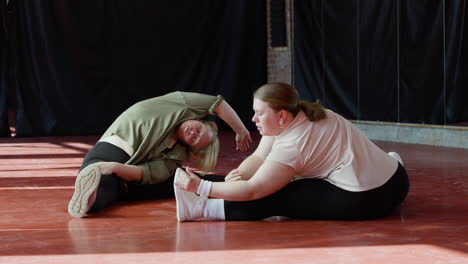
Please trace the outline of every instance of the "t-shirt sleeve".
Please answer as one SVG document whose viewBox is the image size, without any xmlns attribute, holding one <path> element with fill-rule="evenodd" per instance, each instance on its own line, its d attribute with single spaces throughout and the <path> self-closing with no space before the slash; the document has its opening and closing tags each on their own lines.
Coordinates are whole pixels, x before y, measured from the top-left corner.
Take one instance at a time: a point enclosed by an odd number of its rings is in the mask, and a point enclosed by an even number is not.
<svg viewBox="0 0 468 264">
<path fill-rule="evenodd" d="M 265 160 L 277 162 L 290 166 L 297 172 L 301 172 L 304 166 L 302 157 L 299 151 L 295 145 L 287 144 L 280 142 L 275 142 L 270 153 Z"/>
<path fill-rule="evenodd" d="M 208 114 L 215 115 L 214 109 L 225 99 L 220 95 L 216 96 L 203 94 L 199 93 L 185 92 L 181 92 L 184 100 L 187 107 L 193 111 L 198 112 L 202 114 Z"/>
</svg>

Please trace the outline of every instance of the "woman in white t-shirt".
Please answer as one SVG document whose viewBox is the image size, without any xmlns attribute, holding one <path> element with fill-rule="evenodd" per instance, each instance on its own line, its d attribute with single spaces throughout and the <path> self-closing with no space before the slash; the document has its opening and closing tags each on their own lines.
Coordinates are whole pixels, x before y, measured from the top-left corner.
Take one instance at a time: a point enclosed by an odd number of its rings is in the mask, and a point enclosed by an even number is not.
<svg viewBox="0 0 468 264">
<path fill-rule="evenodd" d="M 255 113 L 252 119 L 260 133 L 262 138 L 255 152 L 246 159 L 226 176 L 225 182 L 213 182 L 202 180 L 189 170 L 177 169 L 174 184 L 177 203 L 177 217 L 179 221 L 186 221 L 202 218 L 225 220 L 259 220 L 274 216 L 282 216 L 305 219 L 330 220 L 356 220 L 373 219 L 386 216 L 402 203 L 409 191 L 409 179 L 398 154 L 393 152 L 387 154 L 367 138 L 350 122 L 338 114 L 324 108 L 317 102 L 313 103 L 300 101 L 296 89 L 285 83 L 271 83 L 262 86 L 254 94 L 253 108 Z"/>
</svg>

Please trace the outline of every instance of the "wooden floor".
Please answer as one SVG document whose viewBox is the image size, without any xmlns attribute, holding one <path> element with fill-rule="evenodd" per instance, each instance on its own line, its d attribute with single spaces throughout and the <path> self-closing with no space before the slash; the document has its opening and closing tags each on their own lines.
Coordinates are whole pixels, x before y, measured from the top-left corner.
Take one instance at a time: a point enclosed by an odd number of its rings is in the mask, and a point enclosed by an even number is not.
<svg viewBox="0 0 468 264">
<path fill-rule="evenodd" d="M 96 141 L 98 137 L 2 138 L 0 144 L 0 263 L 224 263 L 244 264 L 249 263 L 360 263 L 424 263 L 468 263 L 468 150 L 397 143 L 377 142 L 384 150 L 400 152 L 409 173 L 411 185 L 410 193 L 404 205 L 390 217 L 373 221 L 342 222 L 336 221 L 305 221 L 272 219 L 256 222 L 229 222 L 203 221 L 180 223 L 176 221 L 174 199 L 122 203 L 91 217 L 76 220 L 67 214 L 67 204 L 73 192 L 74 178 L 86 152 Z M 221 136 L 222 152 L 216 173 L 225 173 L 238 164 L 247 155 L 233 151 L 233 135 L 224 132 Z M 260 138 L 256 134 L 255 143 Z"/>
</svg>

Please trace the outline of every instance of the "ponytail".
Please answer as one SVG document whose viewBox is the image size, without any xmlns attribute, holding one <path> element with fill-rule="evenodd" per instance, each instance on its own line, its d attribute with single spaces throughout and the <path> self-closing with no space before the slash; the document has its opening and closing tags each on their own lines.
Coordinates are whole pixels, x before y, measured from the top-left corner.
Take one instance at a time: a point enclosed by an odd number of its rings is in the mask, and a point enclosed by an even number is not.
<svg viewBox="0 0 468 264">
<path fill-rule="evenodd" d="M 312 103 L 302 100 L 300 100 L 298 104 L 299 105 L 299 109 L 302 110 L 310 121 L 318 121 L 324 119 L 326 119 L 326 112 L 324 107 L 320 105 L 319 99 Z"/>
</svg>

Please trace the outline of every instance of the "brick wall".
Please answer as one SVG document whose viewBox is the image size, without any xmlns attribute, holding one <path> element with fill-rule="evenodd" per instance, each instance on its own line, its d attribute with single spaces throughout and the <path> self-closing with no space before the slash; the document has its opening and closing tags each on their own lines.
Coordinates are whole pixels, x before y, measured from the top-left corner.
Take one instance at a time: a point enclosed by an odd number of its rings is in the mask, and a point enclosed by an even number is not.
<svg viewBox="0 0 468 264">
<path fill-rule="evenodd" d="M 272 48 L 271 45 L 270 15 L 270 0 L 267 0 L 267 31 L 268 35 L 267 56 L 267 60 L 268 82 L 283 82 L 291 84 L 292 83 L 291 60 L 291 30 L 291 12 L 293 0 L 285 0 L 286 23 L 287 47 L 278 47 Z"/>
</svg>

